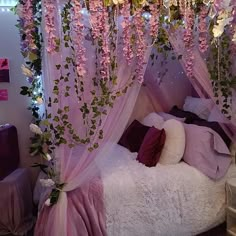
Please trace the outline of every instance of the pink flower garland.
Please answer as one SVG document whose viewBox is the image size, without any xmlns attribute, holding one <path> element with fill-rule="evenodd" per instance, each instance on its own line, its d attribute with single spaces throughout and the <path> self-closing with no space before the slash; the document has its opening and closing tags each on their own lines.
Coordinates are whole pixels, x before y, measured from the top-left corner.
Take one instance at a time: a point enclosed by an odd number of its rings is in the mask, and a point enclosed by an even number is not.
<svg viewBox="0 0 236 236">
<path fill-rule="evenodd" d="M 208 9 L 206 6 L 202 6 L 200 11 L 199 20 L 199 49 L 202 53 L 206 52 L 209 46 L 208 47 L 207 37 L 208 33 L 207 24 Z"/>
<path fill-rule="evenodd" d="M 90 19 L 90 20 L 92 27 L 92 35 L 94 39 L 97 39 L 101 37 L 101 33 L 103 30 L 102 17 L 103 19 L 103 4 L 102 0 L 91 0 L 93 1 L 89 1 Z"/>
<path fill-rule="evenodd" d="M 102 43 L 102 56 L 100 64 L 101 64 L 101 68 L 100 72 L 102 79 L 109 79 L 109 70 L 111 61 L 110 57 L 109 36 L 109 25 L 107 21 L 108 17 L 108 12 L 105 7 L 103 7 L 101 13 L 100 11 L 101 17 L 101 23 L 103 30 L 101 31 Z"/>
<path fill-rule="evenodd" d="M 55 23 L 56 5 L 54 0 L 44 0 L 44 5 L 46 10 L 45 19 L 45 30 L 47 34 L 47 51 L 50 53 L 55 52 L 58 46 L 57 45 L 56 41 L 57 39 L 56 34 Z"/>
<path fill-rule="evenodd" d="M 134 17 L 134 24 L 136 28 L 136 56 L 137 60 L 135 72 L 139 83 L 143 83 L 144 78 L 143 73 L 144 63 L 145 65 L 144 58 L 146 49 L 145 38 L 144 30 L 145 28 L 144 24 L 144 20 L 142 16 L 142 10 L 140 9 L 138 9 L 135 14 Z"/>
<path fill-rule="evenodd" d="M 185 7 L 186 3 L 184 2 L 187 0 L 179 0 L 180 13 L 183 14 L 185 13 Z"/>
<path fill-rule="evenodd" d="M 26 49 L 27 47 L 29 52 L 34 50 L 36 47 L 32 34 L 35 31 L 33 19 L 33 11 L 32 0 L 24 0 L 24 4 L 22 6 L 22 19 L 24 23 L 24 32 L 26 36 L 25 41 L 26 45 L 27 43 Z"/>
<path fill-rule="evenodd" d="M 189 8 L 190 9 L 186 9 L 185 17 L 186 25 L 186 29 L 184 33 L 184 37 L 183 39 L 185 44 L 186 50 L 187 48 L 186 59 L 187 63 L 186 64 L 186 72 L 188 77 L 192 77 L 193 75 L 193 65 L 194 57 L 193 53 L 194 43 L 193 31 L 194 23 L 194 12 L 193 10 Z"/>
<path fill-rule="evenodd" d="M 86 56 L 85 58 L 86 51 L 84 45 L 84 34 L 83 36 L 84 29 L 84 25 L 82 21 L 83 20 L 83 16 L 81 12 L 82 8 L 80 1 L 81 0 L 72 0 L 72 4 L 74 4 L 72 21 L 73 23 L 73 30 L 75 34 L 72 38 L 75 50 L 76 69 L 77 71 L 78 76 L 82 77 L 83 78 L 86 73 L 85 65 L 86 61 Z"/>
<path fill-rule="evenodd" d="M 151 15 L 152 15 L 149 24 L 150 22 L 150 33 L 151 37 L 155 39 L 157 36 L 159 24 L 159 14 L 158 5 L 157 3 L 153 3 L 150 7 Z"/>
<path fill-rule="evenodd" d="M 109 37 L 109 25 L 107 21 L 108 17 L 108 13 L 107 9 L 103 6 L 103 1 L 101 0 L 92 0 L 94 1 L 90 1 L 90 6 L 89 4 L 91 16 L 90 14 L 90 19 L 92 27 L 92 35 L 95 41 L 96 40 L 101 40 L 102 43 L 101 50 L 102 48 L 101 57 L 100 63 L 101 67 L 100 72 L 102 80 L 103 79 L 108 79 L 109 77 L 110 58 Z"/>
<path fill-rule="evenodd" d="M 121 10 L 121 15 L 123 15 L 123 20 L 121 24 L 123 31 L 123 52 L 128 64 L 129 65 L 130 65 L 132 60 L 134 56 L 131 43 L 132 33 L 130 15 L 130 5 L 127 0 L 124 4 L 122 9 Z"/>
</svg>

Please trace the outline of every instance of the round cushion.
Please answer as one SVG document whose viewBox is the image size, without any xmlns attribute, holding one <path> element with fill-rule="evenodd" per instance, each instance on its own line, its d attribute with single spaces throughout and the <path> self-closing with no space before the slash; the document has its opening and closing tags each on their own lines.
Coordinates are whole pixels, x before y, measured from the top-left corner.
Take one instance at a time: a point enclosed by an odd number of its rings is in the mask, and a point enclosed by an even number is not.
<svg viewBox="0 0 236 236">
<path fill-rule="evenodd" d="M 164 123 L 163 128 L 165 130 L 166 134 L 166 140 L 160 158 L 159 163 L 167 165 L 168 164 L 175 164 L 179 163 L 183 156 L 185 149 L 185 132 L 184 125 L 179 121 L 173 119 L 169 119 L 171 120 L 168 120 Z"/>
</svg>

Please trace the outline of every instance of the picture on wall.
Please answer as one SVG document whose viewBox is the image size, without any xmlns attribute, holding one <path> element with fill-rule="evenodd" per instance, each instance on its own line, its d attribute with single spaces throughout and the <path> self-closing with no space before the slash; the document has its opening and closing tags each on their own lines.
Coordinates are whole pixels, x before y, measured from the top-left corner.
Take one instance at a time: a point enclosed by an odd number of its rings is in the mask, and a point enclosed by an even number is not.
<svg viewBox="0 0 236 236">
<path fill-rule="evenodd" d="M 8 93 L 7 89 L 0 89 L 0 101 L 7 101 L 8 99 Z"/>
<path fill-rule="evenodd" d="M 0 58 L 0 82 L 10 82 L 9 66 L 9 62 L 8 59 L 4 58 Z"/>
</svg>

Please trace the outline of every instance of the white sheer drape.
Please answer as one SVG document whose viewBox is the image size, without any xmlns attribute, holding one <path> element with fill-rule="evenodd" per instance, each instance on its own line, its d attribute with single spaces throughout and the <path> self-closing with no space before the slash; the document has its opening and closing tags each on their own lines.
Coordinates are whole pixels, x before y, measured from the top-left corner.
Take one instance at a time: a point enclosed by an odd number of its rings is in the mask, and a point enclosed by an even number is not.
<svg viewBox="0 0 236 236">
<path fill-rule="evenodd" d="M 36 230 L 36 235 L 42 235 L 42 232 L 46 232 L 52 235 L 63 236 L 68 235 L 68 224 L 67 219 L 73 218 L 74 211 L 67 211 L 68 207 L 67 193 L 74 190 L 95 176 L 99 176 L 99 169 L 96 163 L 104 160 L 110 157 L 109 154 L 112 150 L 113 144 L 118 142 L 128 122 L 140 90 L 141 84 L 135 82 L 128 90 L 126 94 L 118 98 L 115 102 L 113 108 L 108 108 L 107 115 L 103 119 L 100 127 L 104 133 L 104 137 L 102 141 L 95 135 L 93 142 L 99 142 L 99 149 L 90 153 L 87 145 L 79 145 L 71 149 L 66 145 L 62 145 L 56 148 L 55 153 L 56 162 L 60 172 L 60 181 L 66 184 L 61 193 L 58 203 L 49 210 L 44 207 L 39 216 L 39 222 L 43 218 L 48 218 L 44 225 L 37 225 Z M 59 71 L 56 68 L 57 63 L 63 66 L 66 56 L 71 54 L 70 50 L 66 49 L 62 49 L 59 53 L 48 54 L 45 49 L 44 60 L 44 76 L 47 99 L 50 95 L 53 101 L 53 94 L 54 80 L 60 77 Z M 66 106 L 70 106 L 69 119 L 78 133 L 83 135 L 86 131 L 81 116 L 80 105 L 76 96 L 75 92 L 70 92 L 70 96 L 65 99 L 63 95 L 59 95 L 59 102 L 53 105 L 49 110 L 53 115 L 57 114 L 57 109 Z M 85 100 L 89 103 L 91 102 L 90 89 L 95 72 L 95 48 L 90 41 L 86 40 L 85 44 L 87 60 L 86 65 L 87 74 L 84 80 L 85 96 Z M 122 48 L 122 42 L 117 45 L 118 58 L 117 83 L 113 90 L 120 88 L 130 80 L 134 72 L 136 61 L 135 56 L 132 65 L 128 66 L 126 61 L 123 57 Z M 60 18 L 58 14 L 58 19 L 56 19 L 57 33 L 63 40 L 60 30 Z M 146 65 L 150 54 L 151 48 L 147 48 L 145 56 Z M 71 71 L 69 84 L 72 88 L 74 83 L 73 76 L 73 71 Z M 57 10 L 62 9 L 62 3 L 57 2 Z M 77 232 L 71 232 L 70 235 L 78 235 Z M 143 67 L 143 75 L 145 71 L 146 66 Z M 88 20 L 88 15 L 84 17 Z M 89 22 L 86 22 L 87 26 L 89 26 Z M 149 42 L 147 38 L 147 44 Z"/>
</svg>

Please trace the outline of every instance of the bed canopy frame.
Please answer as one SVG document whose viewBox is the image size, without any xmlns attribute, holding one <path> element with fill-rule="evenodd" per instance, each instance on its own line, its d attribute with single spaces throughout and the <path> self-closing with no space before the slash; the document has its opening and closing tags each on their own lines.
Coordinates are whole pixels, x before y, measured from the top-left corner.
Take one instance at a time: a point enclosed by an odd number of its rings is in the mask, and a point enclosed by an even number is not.
<svg viewBox="0 0 236 236">
<path fill-rule="evenodd" d="M 67 211 L 69 204 L 67 194 L 98 174 L 96 166 L 97 161 L 109 158 L 109 153 L 120 138 L 130 118 L 143 82 L 148 86 L 152 78 L 159 69 L 152 65 L 156 57 L 173 51 L 184 70 L 194 88 L 200 97 L 209 97 L 219 104 L 218 115 L 230 125 L 230 129 L 224 127 L 231 139 L 235 142 L 235 134 L 232 130 L 235 124 L 235 116 L 231 114 L 234 97 L 233 85 L 235 81 L 232 63 L 235 59 L 236 23 L 236 6 L 235 1 L 167 0 L 162 1 L 156 0 L 87 0 L 83 1 L 73 0 L 67 1 L 41 0 L 20 0 L 15 10 L 19 17 L 19 27 L 22 39 L 22 53 L 27 63 L 22 68 L 24 74 L 28 77 L 29 87 L 22 87 L 22 94 L 32 97 L 32 104 L 31 109 L 36 121 L 30 127 L 35 134 L 32 140 L 31 151 L 32 155 L 40 155 L 50 164 L 46 165 L 37 165 L 48 174 L 48 184 L 52 189 L 46 202 L 50 207 L 44 205 L 42 212 L 47 213 L 47 225 L 40 225 L 42 215 L 40 212 L 35 235 L 43 235 L 43 232 L 50 232 L 54 235 L 67 235 L 67 216 L 74 213 Z M 43 102 L 47 110 L 41 116 L 39 111 Z M 211 64 L 207 67 L 206 57 Z M 229 46 L 231 55 L 226 51 Z M 161 101 L 155 101 L 161 105 Z M 221 115 L 221 110 L 225 115 Z"/>
</svg>

